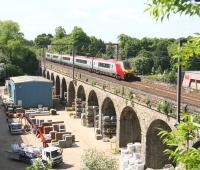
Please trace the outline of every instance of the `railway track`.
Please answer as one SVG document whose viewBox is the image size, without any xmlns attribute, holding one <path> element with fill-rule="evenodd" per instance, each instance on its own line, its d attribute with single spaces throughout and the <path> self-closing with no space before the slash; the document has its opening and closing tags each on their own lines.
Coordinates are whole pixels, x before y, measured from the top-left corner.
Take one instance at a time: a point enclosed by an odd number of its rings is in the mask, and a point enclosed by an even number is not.
<svg viewBox="0 0 200 170">
<path fill-rule="evenodd" d="M 151 85 L 143 84 L 143 82 L 140 83 L 137 82 L 133 83 L 132 84 L 132 88 L 133 86 L 139 88 L 137 89 L 141 89 L 146 92 L 154 94 L 158 96 L 159 96 L 171 99 L 172 100 L 176 100 L 176 89 L 172 90 L 165 89 L 163 85 L 163 87 L 159 85 L 159 86 L 152 84 Z M 181 99 L 183 103 L 187 103 L 197 106 L 199 106 L 200 102 L 200 98 L 197 98 L 191 95 L 187 94 L 186 94 L 183 92 L 182 91 Z"/>
<path fill-rule="evenodd" d="M 151 82 L 136 81 L 128 82 L 120 80 L 110 77 L 99 74 L 93 73 L 86 70 L 79 69 L 75 68 L 74 71 L 86 75 L 100 79 L 117 84 L 141 91 L 150 94 L 169 99 L 175 101 L 176 101 L 176 88 L 174 87 L 170 87 L 163 85 L 158 84 Z M 200 91 L 199 94 L 194 94 L 186 93 L 186 92 L 183 88 L 181 96 L 181 102 L 185 104 L 188 104 L 193 105 L 199 107 L 200 105 Z M 57 63 L 53 63 L 59 67 L 64 67 L 71 70 L 72 68 L 72 67 L 64 65 L 59 64 Z M 53 62 L 49 62 L 48 60 L 48 63 L 52 63 Z"/>
</svg>

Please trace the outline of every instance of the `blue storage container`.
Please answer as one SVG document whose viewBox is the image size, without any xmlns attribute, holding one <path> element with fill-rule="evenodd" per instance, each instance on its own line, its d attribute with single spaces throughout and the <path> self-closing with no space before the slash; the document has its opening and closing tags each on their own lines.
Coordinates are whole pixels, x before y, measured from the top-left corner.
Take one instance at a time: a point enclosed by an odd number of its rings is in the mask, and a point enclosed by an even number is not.
<svg viewBox="0 0 200 170">
<path fill-rule="evenodd" d="M 25 108 L 38 107 L 38 105 L 41 105 L 45 107 L 52 107 L 53 103 L 52 98 L 52 82 L 49 80 L 45 78 L 38 76 L 19 76 L 17 77 L 11 77 L 10 80 L 10 94 L 12 99 L 15 104 L 21 105 Z"/>
</svg>

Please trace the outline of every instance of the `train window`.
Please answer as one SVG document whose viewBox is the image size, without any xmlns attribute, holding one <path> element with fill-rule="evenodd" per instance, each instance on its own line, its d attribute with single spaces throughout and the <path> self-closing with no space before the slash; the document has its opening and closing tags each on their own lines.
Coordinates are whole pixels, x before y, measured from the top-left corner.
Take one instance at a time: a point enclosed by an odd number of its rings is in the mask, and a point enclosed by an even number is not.
<svg viewBox="0 0 200 170">
<path fill-rule="evenodd" d="M 54 55 L 53 54 L 53 58 L 58 58 L 58 56 Z"/>
<path fill-rule="evenodd" d="M 77 59 L 76 58 L 76 62 L 84 64 L 87 64 L 87 60 Z"/>
<path fill-rule="evenodd" d="M 131 69 L 131 66 L 129 62 L 128 61 L 124 61 L 123 63 L 124 69 Z"/>
<path fill-rule="evenodd" d="M 70 58 L 66 57 L 63 57 L 63 61 L 64 60 L 70 61 Z"/>
<path fill-rule="evenodd" d="M 48 54 L 45 56 L 50 57 L 50 55 Z"/>
<path fill-rule="evenodd" d="M 99 67 L 110 68 L 111 65 L 106 63 L 100 63 L 99 61 L 98 65 Z"/>
</svg>

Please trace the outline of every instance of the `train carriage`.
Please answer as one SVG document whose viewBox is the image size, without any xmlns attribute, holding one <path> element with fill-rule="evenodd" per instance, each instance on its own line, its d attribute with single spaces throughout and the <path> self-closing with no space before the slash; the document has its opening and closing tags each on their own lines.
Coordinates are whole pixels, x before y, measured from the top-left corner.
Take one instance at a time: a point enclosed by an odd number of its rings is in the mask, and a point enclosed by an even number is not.
<svg viewBox="0 0 200 170">
<path fill-rule="evenodd" d="M 59 62 L 61 62 L 61 55 L 57 54 L 52 54 L 51 60 L 55 62 L 61 63 Z"/>
<path fill-rule="evenodd" d="M 50 53 L 46 53 L 46 58 L 47 60 L 51 60 L 52 56 L 52 54 Z"/>
<path fill-rule="evenodd" d="M 114 60 L 110 60 L 98 59 L 94 59 L 93 62 L 93 68 L 94 72 L 106 74 L 112 76 L 116 76 L 116 65 Z"/>
<path fill-rule="evenodd" d="M 85 69 L 90 70 L 92 70 L 92 58 L 88 58 L 83 56 L 76 56 L 74 60 L 74 63 L 76 67 Z"/>
<path fill-rule="evenodd" d="M 61 62 L 64 64 L 68 65 L 72 65 L 73 63 L 73 56 L 67 55 L 62 55 L 61 58 Z"/>
</svg>

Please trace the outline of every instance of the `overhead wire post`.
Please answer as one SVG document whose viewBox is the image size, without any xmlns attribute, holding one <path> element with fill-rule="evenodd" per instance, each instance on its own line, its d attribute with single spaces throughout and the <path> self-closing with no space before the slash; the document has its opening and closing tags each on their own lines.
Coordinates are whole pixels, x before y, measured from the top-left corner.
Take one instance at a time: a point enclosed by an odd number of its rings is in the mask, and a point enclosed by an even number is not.
<svg viewBox="0 0 200 170">
<path fill-rule="evenodd" d="M 73 44 L 72 50 L 73 62 L 73 82 L 75 80 L 74 69 L 75 69 L 74 65 L 74 61 L 75 57 L 74 59 L 75 55 L 75 48 Z"/>
<path fill-rule="evenodd" d="M 180 55 L 179 53 L 178 60 L 178 66 L 177 81 L 177 124 L 181 123 L 180 122 L 180 117 L 181 101 L 181 72 L 182 68 L 181 67 L 181 62 Z M 182 38 L 179 40 L 179 48 L 181 48 L 185 40 L 186 39 Z"/>
</svg>

